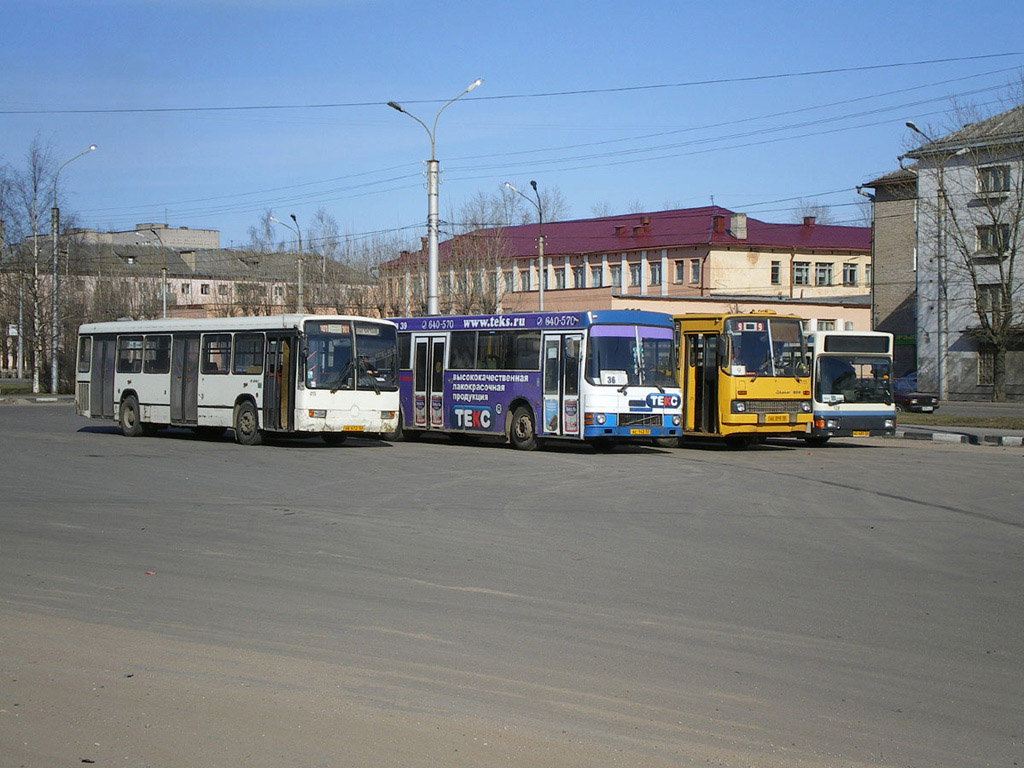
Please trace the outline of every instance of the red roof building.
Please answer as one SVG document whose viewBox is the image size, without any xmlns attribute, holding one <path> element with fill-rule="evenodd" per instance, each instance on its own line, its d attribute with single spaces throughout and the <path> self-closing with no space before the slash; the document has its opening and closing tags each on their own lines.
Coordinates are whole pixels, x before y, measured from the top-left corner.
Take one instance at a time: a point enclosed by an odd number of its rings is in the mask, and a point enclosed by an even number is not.
<svg viewBox="0 0 1024 768">
<path fill-rule="evenodd" d="M 821 225 L 810 216 L 800 224 L 772 224 L 716 206 L 563 221 L 481 229 L 448 240 L 439 245 L 439 293 L 442 313 L 481 311 L 526 311 L 540 308 L 538 238 L 543 233 L 546 279 L 543 292 L 543 309 L 550 310 L 610 307 L 612 297 L 704 297 L 731 296 L 786 299 L 848 299 L 870 295 L 871 228 Z M 405 296 L 404 312 L 416 314 L 425 295 L 426 249 L 406 254 L 384 266 L 398 296 Z"/>
</svg>

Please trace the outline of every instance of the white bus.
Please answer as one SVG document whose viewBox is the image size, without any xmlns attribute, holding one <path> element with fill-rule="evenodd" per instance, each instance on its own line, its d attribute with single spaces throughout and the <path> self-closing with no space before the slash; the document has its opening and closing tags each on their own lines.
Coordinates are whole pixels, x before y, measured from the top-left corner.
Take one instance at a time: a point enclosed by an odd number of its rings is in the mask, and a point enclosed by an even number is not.
<svg viewBox="0 0 1024 768">
<path fill-rule="evenodd" d="M 832 437 L 894 435 L 896 422 L 893 389 L 892 362 L 893 334 L 880 332 L 840 331 L 819 331 L 809 334 L 809 349 L 812 359 L 813 420 L 805 436 L 806 442 L 822 446 Z"/>
<path fill-rule="evenodd" d="M 327 444 L 340 444 L 351 434 L 377 435 L 396 430 L 398 417 L 397 342 L 396 326 L 390 321 L 349 316 L 288 315 L 261 317 L 124 321 L 85 324 L 79 330 L 75 410 L 85 418 L 116 419 L 123 435 L 136 436 L 170 426 L 190 428 L 204 436 L 217 436 L 232 428 L 236 442 L 246 445 L 260 444 L 264 434 L 297 435 L 320 434 Z"/>
</svg>

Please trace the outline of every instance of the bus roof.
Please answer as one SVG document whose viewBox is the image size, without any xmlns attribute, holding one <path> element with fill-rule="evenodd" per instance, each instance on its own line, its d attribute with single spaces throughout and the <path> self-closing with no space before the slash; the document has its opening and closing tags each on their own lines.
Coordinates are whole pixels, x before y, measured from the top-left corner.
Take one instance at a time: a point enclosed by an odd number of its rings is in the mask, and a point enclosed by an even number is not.
<svg viewBox="0 0 1024 768">
<path fill-rule="evenodd" d="M 79 334 L 182 332 L 192 331 L 199 332 L 280 329 L 298 329 L 307 321 L 361 321 L 389 325 L 394 325 L 390 320 L 347 315 L 327 315 L 283 314 L 283 315 L 234 317 L 224 318 L 179 318 L 144 320 L 120 320 L 116 321 L 84 324 L 79 329 Z"/>
<path fill-rule="evenodd" d="M 546 312 L 482 315 L 448 315 L 391 319 L 398 323 L 401 331 L 461 330 L 569 329 L 611 324 L 622 325 L 639 325 L 672 328 L 672 318 L 667 314 L 642 310 L 598 310 L 578 312 Z"/>
</svg>

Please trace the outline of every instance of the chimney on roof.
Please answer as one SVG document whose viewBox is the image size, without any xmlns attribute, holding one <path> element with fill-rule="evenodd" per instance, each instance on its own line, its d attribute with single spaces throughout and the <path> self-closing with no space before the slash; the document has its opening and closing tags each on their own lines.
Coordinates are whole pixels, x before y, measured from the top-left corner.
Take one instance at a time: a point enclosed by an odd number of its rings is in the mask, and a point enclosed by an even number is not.
<svg viewBox="0 0 1024 768">
<path fill-rule="evenodd" d="M 811 228 L 815 226 L 816 218 L 815 216 L 803 216 L 803 226 Z"/>
<path fill-rule="evenodd" d="M 615 225 L 615 236 L 622 236 L 625 234 L 626 228 L 624 225 Z"/>
<path fill-rule="evenodd" d="M 732 236 L 736 239 L 743 240 L 747 239 L 747 215 L 744 213 L 732 213 L 730 227 Z"/>
<path fill-rule="evenodd" d="M 725 216 L 720 214 L 715 214 L 712 218 L 712 230 L 714 234 L 725 234 Z"/>
<path fill-rule="evenodd" d="M 194 251 L 183 251 L 179 254 L 191 272 L 194 273 L 196 269 L 196 256 Z"/>
</svg>

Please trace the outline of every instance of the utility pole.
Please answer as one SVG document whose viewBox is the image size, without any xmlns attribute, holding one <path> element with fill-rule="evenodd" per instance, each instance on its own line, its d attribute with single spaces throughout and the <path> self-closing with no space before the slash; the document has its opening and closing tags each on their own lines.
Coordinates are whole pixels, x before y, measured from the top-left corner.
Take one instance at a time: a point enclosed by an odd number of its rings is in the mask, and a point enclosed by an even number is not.
<svg viewBox="0 0 1024 768">
<path fill-rule="evenodd" d="M 388 106 L 410 117 L 422 126 L 430 138 L 431 152 L 430 159 L 427 164 L 428 210 L 427 228 L 428 240 L 428 282 L 427 315 L 439 315 L 438 282 L 438 204 L 439 165 L 435 156 L 436 130 L 439 117 L 448 106 L 480 85 L 483 81 L 478 78 L 458 95 L 447 102 L 436 113 L 432 130 L 421 120 L 405 110 L 401 105 L 393 101 L 388 102 Z"/>
<path fill-rule="evenodd" d="M 58 181 L 60 172 L 70 163 L 96 149 L 96 145 L 92 144 L 87 149 L 63 163 L 54 174 L 51 216 L 52 261 L 51 290 L 51 381 L 50 392 L 56 395 L 58 391 L 59 361 L 58 347 L 59 343 L 59 305 L 58 282 L 59 277 L 58 258 L 59 213 L 58 200 Z"/>
<path fill-rule="evenodd" d="M 538 292 L 538 311 L 544 311 L 544 287 L 546 276 L 546 267 L 544 255 L 543 217 L 542 206 L 536 180 L 531 180 L 530 184 L 534 191 L 536 197 L 536 201 L 528 197 L 509 182 L 505 182 L 505 186 L 521 196 L 537 209 L 538 215 L 538 275 L 539 279 Z"/>
<path fill-rule="evenodd" d="M 296 313 L 300 314 L 304 313 L 303 283 L 303 253 L 301 233 L 295 214 L 289 214 L 295 225 L 294 227 L 283 222 L 270 215 L 269 220 L 281 225 L 295 233 L 297 237 L 298 247 L 297 270 L 297 290 Z"/>
</svg>

